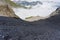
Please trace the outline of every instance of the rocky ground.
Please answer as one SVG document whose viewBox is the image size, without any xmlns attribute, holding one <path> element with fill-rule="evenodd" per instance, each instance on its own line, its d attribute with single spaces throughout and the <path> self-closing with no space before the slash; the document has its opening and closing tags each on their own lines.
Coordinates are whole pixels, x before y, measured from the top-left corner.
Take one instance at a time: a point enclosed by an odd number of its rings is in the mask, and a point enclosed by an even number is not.
<svg viewBox="0 0 60 40">
<path fill-rule="evenodd" d="M 57 15 L 54 14 L 54 15 L 51 15 L 52 16 L 46 19 L 42 19 L 34 22 L 27 22 L 27 21 L 24 21 L 18 18 L 18 19 L 11 17 L 0 16 L 0 40 L 60 40 L 60 14 L 59 13 Z M 59 9 L 58 9 L 59 10 Z M 59 11 L 58 12 L 59 12 Z"/>
<path fill-rule="evenodd" d="M 8 17 L 2 15 L 2 16 L 0 16 L 0 40 L 60 40 L 60 10 L 59 9 L 56 10 L 56 12 L 54 12 L 53 14 L 51 14 L 49 18 L 46 19 L 42 19 L 34 22 L 27 22 L 27 21 L 24 21 L 18 18 L 14 18 L 14 17 L 8 16 L 10 13 L 12 14 L 15 14 L 10 12 L 9 10 L 7 10 L 8 13 L 7 14 Z M 0 8 L 3 12 L 0 11 L 0 15 L 2 14 L 6 14 L 6 12 L 5 11 L 6 9 L 3 9 L 4 7 L 1 9 L 1 7 Z M 7 6 L 5 8 L 7 8 Z M 0 0 L 1 1 L 1 0 Z M 8 8 L 9 9 L 9 8 Z M 58 13 L 58 14 L 57 13 Z M 57 15 L 56 14 L 57 14 Z"/>
<path fill-rule="evenodd" d="M 44 20 L 40 20 L 35 22 L 27 22 L 20 19 L 17 19 L 9 17 L 0 17 L 0 40 L 60 40 L 60 15 L 56 15 L 58 16 L 54 16 Z"/>
</svg>

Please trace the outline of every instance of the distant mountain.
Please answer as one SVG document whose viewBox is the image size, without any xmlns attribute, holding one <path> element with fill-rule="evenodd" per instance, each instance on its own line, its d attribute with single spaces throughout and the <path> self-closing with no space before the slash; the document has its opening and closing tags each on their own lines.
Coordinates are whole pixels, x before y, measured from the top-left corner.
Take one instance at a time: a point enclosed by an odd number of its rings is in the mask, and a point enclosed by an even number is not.
<svg viewBox="0 0 60 40">
<path fill-rule="evenodd" d="M 59 2 L 51 1 L 48 0 L 44 1 L 40 0 L 42 1 L 38 0 L 40 1 L 34 0 L 36 1 L 30 0 L 32 1 L 28 0 L 20 0 L 16 1 L 12 1 L 19 5 L 21 5 L 22 8 L 18 8 L 14 9 L 16 8 L 12 9 L 15 11 L 16 15 L 18 15 L 21 19 L 25 20 L 26 17 L 29 17 L 30 19 L 30 16 L 36 16 L 47 17 L 48 16 L 54 11 L 58 8 L 60 3 Z"/>
<path fill-rule="evenodd" d="M 38 1 L 34 1 L 30 2 L 26 1 L 19 1 L 15 3 L 23 5 L 25 6 L 29 6 L 28 5 L 34 6 L 38 4 L 44 4 L 42 2 Z"/>
<path fill-rule="evenodd" d="M 13 0 L 12 2 L 13 2 L 18 5 L 20 5 L 20 7 L 25 8 L 31 8 L 32 6 L 36 6 L 38 4 L 42 5 L 43 3 L 40 1 L 31 1 L 33 2 L 23 1 L 19 0 L 17 1 Z"/>
<path fill-rule="evenodd" d="M 10 1 L 16 4 L 17 5 L 18 5 L 23 8 L 32 8 L 30 7 L 35 6 L 39 4 L 40 5 L 44 5 L 45 3 L 49 5 L 50 6 L 51 5 L 53 7 L 60 7 L 60 2 L 58 2 L 47 0 L 49 1 L 45 0 L 34 0 L 36 1 L 30 0 L 32 1 L 28 0 L 16 0 L 18 1 L 14 0 L 12 1 Z M 12 4 L 12 3 L 11 2 L 11 4 Z"/>
</svg>

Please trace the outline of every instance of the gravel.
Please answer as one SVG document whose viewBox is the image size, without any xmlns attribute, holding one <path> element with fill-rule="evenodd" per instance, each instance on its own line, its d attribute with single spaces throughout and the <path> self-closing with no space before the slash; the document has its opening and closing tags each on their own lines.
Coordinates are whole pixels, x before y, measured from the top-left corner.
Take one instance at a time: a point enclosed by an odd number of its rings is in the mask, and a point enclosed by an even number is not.
<svg viewBox="0 0 60 40">
<path fill-rule="evenodd" d="M 60 18 L 59 16 L 60 16 L 60 15 L 57 15 L 58 16 L 54 16 L 44 20 L 41 20 L 33 22 L 27 22 L 20 19 L 17 19 L 9 17 L 0 17 L 0 40 L 60 40 L 60 20 L 59 22 Z"/>
</svg>

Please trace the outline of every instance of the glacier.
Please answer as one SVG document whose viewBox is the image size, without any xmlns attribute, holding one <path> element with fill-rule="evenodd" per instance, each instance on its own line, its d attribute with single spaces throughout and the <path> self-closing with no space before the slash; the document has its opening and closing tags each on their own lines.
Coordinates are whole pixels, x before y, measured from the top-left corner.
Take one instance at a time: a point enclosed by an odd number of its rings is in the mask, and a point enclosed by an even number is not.
<svg viewBox="0 0 60 40">
<path fill-rule="evenodd" d="M 47 17 L 59 7 L 60 7 L 60 1 L 58 0 L 10 0 L 16 3 L 17 4 L 19 4 L 28 8 L 31 7 L 30 9 L 20 8 L 12 8 L 16 15 L 22 19 L 25 20 L 25 18 L 32 16 L 36 16 Z"/>
</svg>

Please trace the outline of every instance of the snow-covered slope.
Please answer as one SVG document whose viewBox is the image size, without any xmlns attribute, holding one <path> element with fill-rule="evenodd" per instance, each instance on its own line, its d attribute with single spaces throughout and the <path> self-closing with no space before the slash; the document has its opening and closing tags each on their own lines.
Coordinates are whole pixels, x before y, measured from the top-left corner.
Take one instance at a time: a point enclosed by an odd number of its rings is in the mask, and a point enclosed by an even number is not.
<svg viewBox="0 0 60 40">
<path fill-rule="evenodd" d="M 12 0 L 18 4 L 24 3 L 25 4 L 21 4 L 24 5 L 26 7 L 30 7 L 31 5 L 31 8 L 30 9 L 20 8 L 13 8 L 13 10 L 14 10 L 16 15 L 20 17 L 21 19 L 25 20 L 26 17 L 34 16 L 38 16 L 47 17 L 48 16 L 59 7 L 60 7 L 59 4 L 60 6 L 60 1 L 59 0 L 17 0 L 19 1 L 14 0 Z M 24 1 L 29 3 L 28 6 L 26 2 L 26 5 L 24 2 L 21 1 Z M 36 4 L 35 6 L 29 4 L 33 3 L 32 4 L 36 3 Z M 35 2 L 38 1 L 42 3 L 42 4 L 37 3 Z"/>
</svg>

